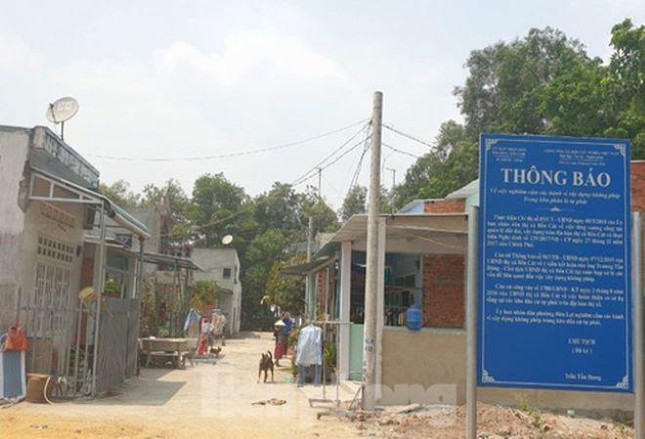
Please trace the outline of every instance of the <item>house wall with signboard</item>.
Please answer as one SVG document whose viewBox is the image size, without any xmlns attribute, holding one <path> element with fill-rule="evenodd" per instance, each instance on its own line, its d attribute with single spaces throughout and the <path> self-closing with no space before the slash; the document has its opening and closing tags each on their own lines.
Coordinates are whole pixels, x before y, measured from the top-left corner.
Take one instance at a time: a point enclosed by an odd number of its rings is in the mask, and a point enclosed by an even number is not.
<svg viewBox="0 0 645 439">
<path fill-rule="evenodd" d="M 383 335 L 383 371 L 382 382 L 384 386 L 382 404 L 405 404 L 410 401 L 425 403 L 465 403 L 466 330 L 457 328 L 451 329 L 442 324 L 443 328 L 428 328 L 414 334 L 399 328 L 385 328 Z M 479 388 L 477 392 L 479 401 L 498 404 L 517 405 L 524 397 L 533 407 L 558 410 L 574 409 L 578 412 L 613 411 L 629 411 L 633 409 L 633 395 L 590 392 L 550 390 L 485 388 Z M 462 322 L 464 313 L 465 282 L 458 294 L 438 293 L 435 297 L 438 307 L 426 307 L 423 320 L 437 322 L 443 320 L 441 309 L 447 312 L 447 318 Z M 632 211 L 645 211 L 645 161 L 633 161 L 632 166 Z M 424 256 L 426 268 L 424 272 L 424 290 L 428 288 L 434 274 L 437 285 L 444 286 L 450 283 L 440 279 L 456 268 L 454 263 L 436 264 L 430 268 L 428 257 Z M 467 202 L 461 204 L 462 209 L 472 204 L 478 205 L 478 186 L 472 185 L 472 194 L 463 193 Z M 433 200 L 429 204 L 433 209 L 450 206 Z M 432 312 L 440 314 L 432 317 Z M 452 204 L 456 208 L 460 204 Z"/>
<path fill-rule="evenodd" d="M 40 195 L 72 199 L 76 197 L 60 186 L 54 189 L 43 180 L 31 180 L 34 167 L 53 176 L 87 188 L 94 188 L 98 175 L 97 171 L 49 130 L 43 127 L 23 128 L 0 126 L 0 207 L 0 301 L 0 333 L 17 320 L 21 321 L 30 340 L 31 347 L 27 360 L 27 370 L 47 373 L 64 368 L 64 352 L 74 339 L 81 270 L 84 229 L 85 206 L 79 203 L 67 202 L 52 202 L 29 199 L 30 190 Z"/>
</svg>

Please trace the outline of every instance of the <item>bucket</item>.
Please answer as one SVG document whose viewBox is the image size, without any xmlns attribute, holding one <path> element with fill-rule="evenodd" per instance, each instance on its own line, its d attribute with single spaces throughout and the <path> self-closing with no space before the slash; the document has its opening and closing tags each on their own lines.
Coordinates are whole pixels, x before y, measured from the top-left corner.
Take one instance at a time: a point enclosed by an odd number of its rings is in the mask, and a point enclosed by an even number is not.
<svg viewBox="0 0 645 439">
<path fill-rule="evenodd" d="M 47 385 L 47 381 L 50 376 L 51 375 L 34 373 L 27 374 L 28 379 L 27 386 L 26 399 L 28 402 L 39 403 L 45 403 L 46 401 L 44 396 L 45 386 Z M 52 380 L 49 380 L 49 384 L 47 390 L 47 398 L 51 397 L 53 390 L 53 384 Z"/>
<path fill-rule="evenodd" d="M 423 320 L 422 312 L 416 305 L 412 305 L 414 306 L 409 307 L 406 313 L 407 328 L 412 331 L 418 331 L 422 328 Z"/>
</svg>

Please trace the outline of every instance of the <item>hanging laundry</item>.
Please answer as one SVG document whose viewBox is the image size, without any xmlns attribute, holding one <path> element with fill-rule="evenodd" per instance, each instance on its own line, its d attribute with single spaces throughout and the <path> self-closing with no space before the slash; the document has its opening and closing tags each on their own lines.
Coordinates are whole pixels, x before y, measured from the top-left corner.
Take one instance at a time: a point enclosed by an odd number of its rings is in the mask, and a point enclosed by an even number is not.
<svg viewBox="0 0 645 439">
<path fill-rule="evenodd" d="M 198 312 L 194 309 L 191 308 L 186 317 L 184 327 L 184 332 L 187 333 L 192 325 L 196 325 L 200 323 L 201 317 Z"/>
<path fill-rule="evenodd" d="M 322 329 L 312 324 L 301 328 L 298 339 L 296 364 L 300 366 L 318 365 L 322 365 Z"/>
</svg>

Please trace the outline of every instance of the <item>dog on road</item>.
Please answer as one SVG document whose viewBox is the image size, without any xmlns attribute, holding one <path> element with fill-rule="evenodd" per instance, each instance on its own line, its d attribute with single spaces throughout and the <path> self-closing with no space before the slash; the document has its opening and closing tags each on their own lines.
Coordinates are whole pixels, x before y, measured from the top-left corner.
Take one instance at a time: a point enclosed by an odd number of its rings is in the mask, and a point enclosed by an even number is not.
<svg viewBox="0 0 645 439">
<path fill-rule="evenodd" d="M 266 384 L 269 370 L 271 373 L 271 382 L 275 381 L 274 380 L 274 366 L 273 357 L 270 351 L 261 354 L 261 358 L 259 364 L 258 378 L 257 382 L 259 383 L 262 372 L 264 372 L 264 381 Z"/>
</svg>

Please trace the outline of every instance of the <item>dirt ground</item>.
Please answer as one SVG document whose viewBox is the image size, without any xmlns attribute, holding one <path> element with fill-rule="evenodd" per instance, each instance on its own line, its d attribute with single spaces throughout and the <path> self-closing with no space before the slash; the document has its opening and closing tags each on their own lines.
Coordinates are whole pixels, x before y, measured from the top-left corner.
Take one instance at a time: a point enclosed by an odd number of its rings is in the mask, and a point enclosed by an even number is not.
<svg viewBox="0 0 645 439">
<path fill-rule="evenodd" d="M 605 439 L 634 438 L 634 432 L 632 428 L 610 419 L 597 419 L 579 418 L 540 412 L 532 409 L 528 411 L 479 403 L 478 408 L 478 438 L 487 439 L 500 439 L 504 438 L 523 439 L 578 439 L 582 438 Z M 355 423 L 362 436 L 380 437 L 393 439 L 412 438 L 462 439 L 466 436 L 465 421 L 465 407 L 426 407 L 418 408 L 410 413 L 399 413 L 404 407 L 393 407 L 374 413 L 358 413 L 353 415 Z"/>
<path fill-rule="evenodd" d="M 297 388 L 287 367 L 277 368 L 273 383 L 257 383 L 257 369 L 260 353 L 272 348 L 271 334 L 253 333 L 239 339 L 228 340 L 220 357 L 214 365 L 212 361 L 201 361 L 183 370 L 159 369 L 143 369 L 140 378 L 130 380 L 103 399 L 59 402 L 49 405 L 23 402 L 11 407 L 0 407 L 0 438 L 192 438 L 196 437 L 249 438 L 339 438 L 368 437 L 404 438 L 461 438 L 465 436 L 463 408 L 428 406 L 393 407 L 371 413 L 332 408 L 332 404 L 310 406 L 308 398 L 318 397 L 321 389 L 306 385 L 304 389 Z M 634 429 L 614 421 L 551 415 L 533 410 L 522 410 L 480 404 L 478 408 L 479 424 L 477 429 L 481 438 L 632 438 Z M 340 400 L 349 400 L 353 396 L 346 391 L 339 393 Z M 333 388 L 327 387 L 327 398 L 333 397 Z M 276 406 L 270 402 L 285 402 Z"/>
</svg>

